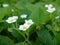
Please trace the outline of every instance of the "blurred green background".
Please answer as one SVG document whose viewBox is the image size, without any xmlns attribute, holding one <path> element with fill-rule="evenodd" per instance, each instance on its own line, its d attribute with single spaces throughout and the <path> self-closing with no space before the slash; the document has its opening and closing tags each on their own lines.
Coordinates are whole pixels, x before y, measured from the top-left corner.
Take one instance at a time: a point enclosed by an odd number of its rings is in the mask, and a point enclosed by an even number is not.
<svg viewBox="0 0 60 45">
<path fill-rule="evenodd" d="M 60 45 L 60 4 L 60 0 L 0 0 L 0 45 Z M 24 34 L 26 33 L 21 31 L 17 32 L 19 31 L 17 31 L 14 29 L 12 29 L 12 24 L 7 24 L 5 20 L 9 17 L 11 16 L 15 16 L 14 15 L 19 17 L 18 22 L 17 20 L 18 26 L 21 24 L 23 24 L 25 19 L 21 19 L 20 16 L 22 14 L 27 14 L 28 16 L 27 20 L 28 19 L 32 19 L 34 21 L 34 25 L 32 25 L 29 29 L 29 40 L 31 44 L 30 44 L 26 42 L 24 44 L 25 39 L 24 38 L 19 32 L 22 32 Z M 47 4 L 51 4 L 54 5 L 55 9 L 56 7 L 56 11 L 51 14 L 47 12 L 46 11 L 45 5 Z M 8 6 L 7 7 L 3 7 L 3 4 L 8 4 Z M 59 18 L 56 19 L 57 16 L 59 16 Z M 52 15 L 51 17 L 50 19 L 50 15 Z M 14 24 L 15 26 L 15 23 Z"/>
</svg>

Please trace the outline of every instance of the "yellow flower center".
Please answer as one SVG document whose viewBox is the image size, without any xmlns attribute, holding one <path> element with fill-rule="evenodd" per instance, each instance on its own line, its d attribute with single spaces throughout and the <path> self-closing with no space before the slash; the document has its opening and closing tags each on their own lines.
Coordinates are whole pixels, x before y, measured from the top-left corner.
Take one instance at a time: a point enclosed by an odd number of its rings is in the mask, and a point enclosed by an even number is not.
<svg viewBox="0 0 60 45">
<path fill-rule="evenodd" d="M 13 22 L 13 19 L 11 19 L 10 22 Z"/>
<path fill-rule="evenodd" d="M 26 28 L 26 26 L 23 26 L 24 31 Z"/>
<path fill-rule="evenodd" d="M 50 12 L 53 12 L 53 10 L 50 10 Z"/>
<path fill-rule="evenodd" d="M 47 7 L 50 8 L 50 6 Z"/>
<path fill-rule="evenodd" d="M 29 25 L 32 23 L 28 22 L 26 23 Z"/>
</svg>

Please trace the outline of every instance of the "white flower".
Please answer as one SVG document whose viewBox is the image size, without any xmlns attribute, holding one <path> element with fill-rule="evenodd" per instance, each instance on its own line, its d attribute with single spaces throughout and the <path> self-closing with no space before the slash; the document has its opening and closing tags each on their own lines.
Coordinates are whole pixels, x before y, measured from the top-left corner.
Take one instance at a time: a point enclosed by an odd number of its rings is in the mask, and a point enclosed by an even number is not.
<svg viewBox="0 0 60 45">
<path fill-rule="evenodd" d="M 3 4 L 3 7 L 8 7 L 10 5 L 6 4 Z"/>
<path fill-rule="evenodd" d="M 31 25 L 35 23 L 30 19 L 31 20 L 25 20 L 25 25 L 31 26 Z"/>
<path fill-rule="evenodd" d="M 54 8 L 48 8 L 47 12 L 52 13 L 57 9 Z"/>
<path fill-rule="evenodd" d="M 20 16 L 22 19 L 25 18 L 27 18 L 27 16 L 28 15 L 24 14 Z"/>
<path fill-rule="evenodd" d="M 24 24 L 19 26 L 19 30 L 21 30 L 26 31 L 33 23 L 33 21 L 31 20 L 25 20 L 25 23 Z"/>
<path fill-rule="evenodd" d="M 18 19 L 18 16 L 13 16 L 14 19 Z"/>
<path fill-rule="evenodd" d="M 48 8 L 47 11 L 47 12 L 52 13 L 56 10 L 55 7 L 54 9 L 52 4 L 47 5 L 49 4 L 47 4 L 44 6 Z"/>
<path fill-rule="evenodd" d="M 56 19 L 60 17 L 58 16 L 57 16 Z"/>
<path fill-rule="evenodd" d="M 50 8 L 54 6 L 51 4 L 47 5 L 49 4 L 47 4 L 44 6 Z"/>
<path fill-rule="evenodd" d="M 15 18 L 9 17 L 6 21 L 8 23 L 12 23 L 17 21 L 13 19 Z"/>
<path fill-rule="evenodd" d="M 19 28 L 19 30 L 25 31 L 30 27 L 28 26 L 24 24 L 25 25 L 20 25 Z"/>
<path fill-rule="evenodd" d="M 9 17 L 6 21 L 7 23 L 11 23 L 16 22 L 16 20 L 19 18 L 16 16 L 12 16 L 14 17 Z"/>
</svg>

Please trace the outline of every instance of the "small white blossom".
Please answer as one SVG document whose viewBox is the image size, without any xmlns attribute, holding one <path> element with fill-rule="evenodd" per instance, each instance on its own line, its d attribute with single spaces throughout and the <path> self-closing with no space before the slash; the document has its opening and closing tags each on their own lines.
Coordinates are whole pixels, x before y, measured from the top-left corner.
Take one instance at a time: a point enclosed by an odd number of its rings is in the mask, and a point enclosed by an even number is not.
<svg viewBox="0 0 60 45">
<path fill-rule="evenodd" d="M 3 4 L 3 7 L 8 7 L 10 5 L 6 4 Z"/>
<path fill-rule="evenodd" d="M 57 9 L 54 8 L 48 8 L 47 12 L 52 13 Z"/>
<path fill-rule="evenodd" d="M 27 18 L 27 15 L 25 14 L 23 14 L 20 16 L 23 20 L 23 18 Z"/>
<path fill-rule="evenodd" d="M 18 16 L 13 16 L 14 19 L 18 19 Z"/>
<path fill-rule="evenodd" d="M 20 25 L 19 28 L 19 30 L 25 31 L 30 27 L 28 26 L 24 24 L 25 25 Z"/>
<path fill-rule="evenodd" d="M 25 20 L 25 23 L 24 24 L 19 26 L 19 30 L 21 30 L 26 31 L 34 22 L 31 20 Z"/>
<path fill-rule="evenodd" d="M 16 22 L 16 20 L 19 18 L 16 16 L 12 16 L 14 17 L 9 17 L 6 21 L 7 23 L 11 23 Z"/>
<path fill-rule="evenodd" d="M 52 8 L 54 6 L 52 4 L 48 4 L 50 5 L 46 4 L 45 7 Z"/>
<path fill-rule="evenodd" d="M 30 19 L 31 20 L 25 20 L 25 24 L 30 26 L 35 23 Z"/>
<path fill-rule="evenodd" d="M 17 21 L 15 20 L 11 17 L 12 18 L 10 18 L 5 21 L 8 23 L 12 23 Z"/>
</svg>

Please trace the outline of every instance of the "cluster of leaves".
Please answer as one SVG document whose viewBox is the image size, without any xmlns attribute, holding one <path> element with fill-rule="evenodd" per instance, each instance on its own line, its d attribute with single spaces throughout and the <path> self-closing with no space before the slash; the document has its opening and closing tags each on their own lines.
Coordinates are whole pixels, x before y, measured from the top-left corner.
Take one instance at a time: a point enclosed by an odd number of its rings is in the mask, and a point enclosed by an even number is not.
<svg viewBox="0 0 60 45">
<path fill-rule="evenodd" d="M 0 45 L 24 45 L 22 44 L 27 45 L 60 45 L 60 18 L 56 19 L 55 17 L 60 15 L 60 0 L 0 0 Z M 24 34 L 26 33 L 23 32 L 18 30 L 18 31 L 14 29 L 11 28 L 13 28 L 12 25 L 13 24 L 7 24 L 5 20 L 10 16 L 16 15 L 19 16 L 20 20 L 19 18 L 17 22 L 19 24 L 17 25 L 22 24 L 23 24 L 25 19 L 21 19 L 20 16 L 22 14 L 27 14 L 28 16 L 27 20 L 28 19 L 32 19 L 34 21 L 34 25 L 33 25 L 28 29 L 29 31 L 29 43 L 27 42 L 23 42 L 25 41 L 24 37 L 20 34 L 20 32 Z M 51 14 L 46 11 L 45 4 L 51 4 L 49 3 L 53 4 L 56 9 L 56 11 L 55 12 Z M 1 5 L 6 3 L 7 4 L 9 4 L 9 6 L 5 8 Z M 14 12 L 11 11 L 11 9 L 14 9 Z M 51 19 L 50 16 L 50 15 L 52 15 Z"/>
</svg>

